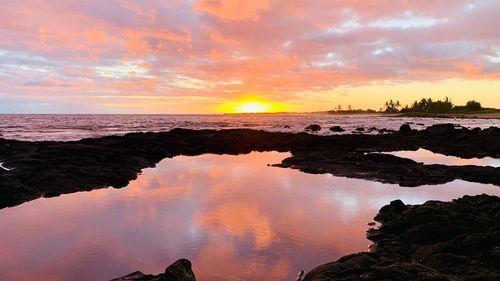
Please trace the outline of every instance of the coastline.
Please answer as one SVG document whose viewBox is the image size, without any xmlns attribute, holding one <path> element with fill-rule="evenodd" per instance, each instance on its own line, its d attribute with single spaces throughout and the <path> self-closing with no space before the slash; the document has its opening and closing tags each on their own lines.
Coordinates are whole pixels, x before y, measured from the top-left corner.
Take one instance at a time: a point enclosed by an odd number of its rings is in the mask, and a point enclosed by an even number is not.
<svg viewBox="0 0 500 281">
<path fill-rule="evenodd" d="M 377 113 L 364 113 L 367 115 L 371 115 L 383 117 L 390 117 L 392 118 L 403 117 L 430 118 L 454 119 L 500 119 L 500 112 L 488 113 L 388 113 L 381 112 Z"/>
<path fill-rule="evenodd" d="M 281 113 L 284 114 L 313 114 L 336 115 L 364 115 L 368 116 L 391 117 L 406 117 L 429 118 L 457 119 L 500 119 L 500 112 L 482 112 L 460 113 L 414 113 L 416 112 L 403 113 L 397 112 L 399 113 L 373 112 L 358 111 L 350 112 L 346 111 L 338 112 L 328 112 L 319 112 L 297 113 Z M 267 114 L 273 114 L 271 113 L 264 113 Z"/>
<path fill-rule="evenodd" d="M 500 185 L 500 167 L 426 165 L 410 160 L 376 152 L 425 148 L 434 152 L 466 158 L 490 156 L 496 158 L 500 157 L 500 128 L 476 129 L 457 128 L 452 124 L 441 124 L 432 126 L 422 131 L 412 130 L 409 125 L 402 125 L 399 131 L 387 134 L 322 136 L 305 133 L 281 133 L 242 129 L 218 130 L 197 130 L 177 129 L 161 133 L 133 133 L 125 135 L 65 142 L 46 141 L 30 142 L 0 139 L 0 158 L 4 166 L 10 170 L 0 170 L 0 208 L 10 207 L 41 197 L 52 197 L 68 193 L 110 187 L 120 188 L 125 186 L 138 175 L 143 168 L 152 167 L 162 159 L 179 155 L 198 155 L 206 153 L 241 155 L 253 151 L 290 151 L 293 155 L 275 166 L 295 169 L 314 174 L 329 173 L 335 175 L 397 184 L 407 187 L 448 182 L 456 179 Z M 490 266 L 490 259 L 497 263 L 500 253 L 485 250 L 469 251 L 471 256 L 447 252 L 442 243 L 457 248 L 461 247 L 458 243 L 467 238 L 473 247 L 487 243 L 494 245 L 499 237 L 500 203 L 497 197 L 487 195 L 454 200 L 461 203 L 424 203 L 423 207 L 406 205 L 396 201 L 381 209 L 376 218 L 383 226 L 377 230 L 370 230 L 368 238 L 375 243 L 372 252 L 345 256 L 336 262 L 319 266 L 306 275 L 304 281 L 351 280 L 356 276 L 374 280 L 403 275 L 405 280 L 423 276 L 420 280 L 453 280 L 455 274 L 470 274 L 480 268 L 481 277 L 473 280 L 484 280 L 484 276 L 497 277 L 500 273 Z M 136 272 L 115 280 L 163 280 L 172 267 L 165 272 L 157 276 Z M 180 272 L 188 277 L 179 280 L 195 281 L 189 260 L 179 260 L 174 267 L 174 272 Z M 453 262 L 476 261 L 465 272 L 452 267 Z M 429 244 L 419 244 L 420 239 L 434 239 L 436 233 L 452 233 Z M 478 220 L 483 213 L 490 217 Z M 484 242 L 481 237 L 494 237 Z M 470 231 L 480 230 L 478 236 Z M 416 216 L 417 212 L 429 215 Z M 456 271 L 445 271 L 450 268 Z"/>
<path fill-rule="evenodd" d="M 500 185 L 500 168 L 476 166 L 423 165 L 412 160 L 376 152 L 425 149 L 438 153 L 465 158 L 500 157 L 500 128 L 478 129 L 455 128 L 453 124 L 433 125 L 422 131 L 412 130 L 407 124 L 398 132 L 374 135 L 342 135 L 322 136 L 305 133 L 284 133 L 260 131 L 247 129 L 203 130 L 176 129 L 159 133 L 132 133 L 121 136 L 113 136 L 64 142 L 49 141 L 31 142 L 0 139 L 0 159 L 8 170 L 0 169 L 0 208 L 9 207 L 42 197 L 54 197 L 62 194 L 108 187 L 121 188 L 137 177 L 142 169 L 152 167 L 162 159 L 182 155 L 194 156 L 206 153 L 221 154 L 244 154 L 254 151 L 268 151 L 291 152 L 292 156 L 283 160 L 277 167 L 296 169 L 307 173 L 318 174 L 329 173 L 333 175 L 397 184 L 410 187 L 431 184 L 440 184 L 459 179 L 474 182 Z"/>
<path fill-rule="evenodd" d="M 393 115 L 389 115 L 392 117 L 410 117 L 433 118 L 437 118 L 460 119 L 500 119 L 500 112 L 496 112 L 492 113 L 440 113 L 434 114 L 428 113 L 430 114 L 422 113 L 396 113 Z"/>
<path fill-rule="evenodd" d="M 374 242 L 369 251 L 345 256 L 334 262 L 321 265 L 311 270 L 302 281 L 354 280 L 498 280 L 500 273 L 499 263 L 500 259 L 500 197 L 484 195 L 466 196 L 449 202 L 429 201 L 420 205 L 406 205 L 401 200 L 396 200 L 381 208 L 374 220 L 382 224 L 379 228 L 370 228 L 367 232 L 368 239 Z"/>
</svg>

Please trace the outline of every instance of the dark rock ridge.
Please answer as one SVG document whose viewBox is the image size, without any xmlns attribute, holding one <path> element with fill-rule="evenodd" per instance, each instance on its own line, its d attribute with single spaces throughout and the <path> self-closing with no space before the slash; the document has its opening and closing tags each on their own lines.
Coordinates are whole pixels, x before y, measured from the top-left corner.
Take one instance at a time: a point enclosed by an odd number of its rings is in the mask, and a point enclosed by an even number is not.
<svg viewBox="0 0 500 281">
<path fill-rule="evenodd" d="M 367 236 L 373 243 L 371 252 L 366 252 L 345 256 L 334 262 L 322 265 L 312 270 L 306 274 L 304 281 L 312 281 L 403 280 L 441 280 L 445 281 L 464 280 L 470 281 L 489 280 L 500 280 L 500 198 L 483 194 L 478 196 L 468 196 L 449 202 L 429 201 L 421 205 L 406 205 L 398 200 L 382 208 L 375 218 L 382 226 L 378 229 L 370 229 Z"/>
<path fill-rule="evenodd" d="M 345 131 L 342 127 L 338 126 L 332 126 L 330 129 L 330 131 L 335 132 L 343 132 Z"/>
<path fill-rule="evenodd" d="M 320 131 L 322 129 L 320 125 L 314 124 L 308 126 L 304 129 L 307 131 L 314 131 L 312 132 Z"/>
<path fill-rule="evenodd" d="M 399 132 L 399 133 L 404 135 L 408 135 L 412 133 L 412 130 L 409 124 L 404 124 L 400 127 Z"/>
<path fill-rule="evenodd" d="M 139 271 L 134 272 L 125 276 L 111 280 L 112 281 L 196 281 L 195 275 L 192 270 L 192 266 L 190 261 L 186 259 L 180 259 L 171 265 L 166 268 L 165 272 L 155 276 L 151 274 L 145 274 Z"/>
<path fill-rule="evenodd" d="M 500 185 L 500 168 L 471 166 L 426 165 L 394 156 L 374 153 L 386 151 L 427 149 L 434 152 L 466 158 L 491 156 L 489 157 L 500 158 L 500 129 L 496 128 L 469 130 L 465 128 L 442 129 L 444 125 L 437 125 L 423 131 L 412 130 L 409 134 L 394 133 L 375 135 L 343 135 L 321 136 L 304 133 L 287 133 L 269 132 L 244 129 L 220 130 L 197 130 L 175 129 L 168 132 L 154 133 L 133 133 L 122 136 L 112 136 L 68 142 L 28 142 L 0 139 L 0 160 L 10 171 L 0 169 L 0 208 L 12 206 L 41 197 L 52 197 L 62 194 L 108 187 L 120 188 L 126 186 L 143 168 L 152 167 L 161 160 L 179 155 L 198 155 L 206 153 L 223 154 L 240 154 L 255 151 L 290 151 L 293 155 L 276 166 L 298 169 L 310 173 L 330 173 L 334 175 L 364 179 L 409 186 L 445 183 L 456 179 Z"/>
</svg>

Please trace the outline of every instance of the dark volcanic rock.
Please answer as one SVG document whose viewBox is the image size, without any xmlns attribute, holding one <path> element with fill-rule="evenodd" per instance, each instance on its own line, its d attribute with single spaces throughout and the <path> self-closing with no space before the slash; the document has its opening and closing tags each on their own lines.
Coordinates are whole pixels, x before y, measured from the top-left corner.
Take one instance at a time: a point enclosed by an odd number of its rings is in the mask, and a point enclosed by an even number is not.
<svg viewBox="0 0 500 281">
<path fill-rule="evenodd" d="M 379 213 L 376 217 L 376 221 L 383 223 L 386 222 L 390 221 L 400 216 L 403 212 L 407 210 L 409 208 L 400 200 L 395 200 L 391 202 L 390 203 L 390 204 L 383 207 L 382 208 Z"/>
<path fill-rule="evenodd" d="M 453 134 L 456 132 L 455 127 L 457 127 L 453 124 L 448 123 L 446 124 L 439 124 L 433 125 L 425 129 L 425 133 L 426 132 L 431 135 L 440 135 L 438 136 L 444 135 L 448 135 Z"/>
<path fill-rule="evenodd" d="M 166 280 L 177 281 L 195 281 L 196 279 L 194 274 L 192 270 L 192 266 L 190 261 L 186 259 L 180 259 L 173 264 L 166 268 L 164 275 L 164 279 Z"/>
<path fill-rule="evenodd" d="M 338 126 L 334 126 L 330 128 L 330 131 L 335 132 L 343 132 L 345 131 L 342 127 Z"/>
<path fill-rule="evenodd" d="M 147 275 L 139 271 L 132 273 L 122 277 L 111 280 L 112 281 L 196 281 L 195 275 L 192 270 L 191 262 L 186 259 L 180 259 L 171 265 L 167 267 L 164 273 L 155 276 L 150 274 Z"/>
<path fill-rule="evenodd" d="M 404 124 L 400 127 L 399 132 L 400 134 L 405 135 L 410 135 L 412 132 L 412 130 L 409 124 Z"/>
<path fill-rule="evenodd" d="M 500 212 L 500 198 L 486 195 L 468 196 L 449 202 L 429 201 L 421 205 L 409 206 L 398 200 L 382 208 L 374 219 L 382 223 L 380 229 L 371 229 L 368 236 L 374 243 L 369 253 L 360 253 L 343 257 L 337 261 L 320 266 L 310 271 L 305 277 L 304 281 L 369 280 L 500 280 L 500 221 L 497 216 Z"/>
<path fill-rule="evenodd" d="M 452 133 L 443 135 L 431 135 L 426 131 L 414 131 L 411 135 L 405 136 L 398 134 L 364 135 L 344 135 L 322 136 L 303 133 L 277 133 L 244 129 L 220 130 L 197 130 L 175 129 L 168 132 L 154 133 L 133 133 L 122 136 L 113 136 L 69 142 L 28 142 L 0 139 L 0 159 L 6 167 L 13 168 L 10 172 L 0 168 L 0 208 L 12 206 L 41 197 L 52 197 L 62 194 L 108 187 L 120 188 L 126 186 L 142 169 L 153 166 L 162 159 L 179 155 L 198 155 L 206 153 L 225 154 L 240 154 L 255 151 L 290 151 L 292 155 L 277 166 L 297 169 L 309 173 L 330 173 L 334 175 L 365 179 L 408 186 L 445 183 L 456 179 L 500 185 L 500 168 L 471 166 L 426 165 L 394 156 L 378 155 L 375 151 L 416 150 L 421 147 L 436 152 L 465 158 L 490 156 L 496 158 L 500 157 L 500 130 L 493 128 L 481 130 L 454 129 Z"/>
<path fill-rule="evenodd" d="M 304 129 L 307 131 L 314 131 L 312 132 L 320 131 L 322 129 L 320 125 L 314 124 L 308 126 Z"/>
<path fill-rule="evenodd" d="M 384 128 L 383 128 L 378 131 L 380 135 L 381 134 L 389 133 L 393 133 L 396 131 L 388 129 Z"/>
</svg>

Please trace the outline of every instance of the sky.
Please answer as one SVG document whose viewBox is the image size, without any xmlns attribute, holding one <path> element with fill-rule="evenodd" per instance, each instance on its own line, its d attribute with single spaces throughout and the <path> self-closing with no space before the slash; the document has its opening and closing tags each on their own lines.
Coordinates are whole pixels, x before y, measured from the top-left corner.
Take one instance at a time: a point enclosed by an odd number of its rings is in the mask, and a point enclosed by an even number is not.
<svg viewBox="0 0 500 281">
<path fill-rule="evenodd" d="M 379 109 L 387 99 L 399 100 L 404 104 L 424 97 L 441 98 L 450 97 L 455 104 L 462 104 L 471 99 L 479 100 L 485 106 L 500 108 L 500 31 L 498 27 L 500 0 L 275 0 L 106 0 L 2 0 L 0 7 L 0 113 L 216 113 L 237 111 L 243 102 L 272 111 L 311 111 L 328 110 L 338 106 L 367 109 Z"/>
</svg>

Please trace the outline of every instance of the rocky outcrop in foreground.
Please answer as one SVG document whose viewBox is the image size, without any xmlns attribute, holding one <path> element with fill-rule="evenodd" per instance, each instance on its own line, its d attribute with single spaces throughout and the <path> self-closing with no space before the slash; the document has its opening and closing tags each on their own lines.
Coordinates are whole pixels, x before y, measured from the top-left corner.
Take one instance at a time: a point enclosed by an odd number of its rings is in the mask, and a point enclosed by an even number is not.
<svg viewBox="0 0 500 281">
<path fill-rule="evenodd" d="M 368 238 L 374 242 L 371 252 L 359 253 L 343 257 L 337 261 L 319 266 L 311 271 L 305 276 L 304 281 L 317 281 L 398 280 L 406 281 L 411 280 L 441 280 L 445 281 L 460 280 L 474 281 L 485 280 L 500 280 L 500 198 L 493 196 L 482 195 L 478 196 L 468 196 L 448 202 L 429 201 L 421 205 L 406 205 L 399 200 L 392 202 L 381 209 L 375 220 L 382 224 L 379 229 L 372 229 L 368 231 Z"/>
<path fill-rule="evenodd" d="M 28 142 L 0 139 L 0 160 L 7 169 L 0 168 L 0 208 L 12 206 L 41 197 L 52 197 L 67 193 L 110 187 L 121 188 L 137 177 L 142 168 L 152 167 L 161 160 L 179 155 L 198 155 L 206 153 L 221 154 L 240 154 L 255 151 L 289 151 L 293 154 L 277 166 L 296 169 L 309 173 L 330 173 L 334 175 L 371 180 L 407 186 L 416 186 L 430 184 L 440 184 L 459 179 L 467 181 L 500 185 L 500 167 L 428 165 L 390 155 L 375 153 L 386 151 L 427 149 L 436 152 L 465 158 L 490 156 L 496 158 L 500 157 L 500 129 L 494 127 L 486 129 L 476 129 L 456 128 L 453 124 L 433 126 L 423 131 L 412 130 L 409 126 L 404 126 L 400 132 L 376 135 L 343 135 L 325 136 L 303 133 L 279 133 L 244 129 L 222 130 L 197 130 L 175 129 L 168 132 L 152 133 L 133 133 L 122 136 L 112 136 L 68 142 Z"/>
<path fill-rule="evenodd" d="M 158 275 L 145 274 L 139 271 L 132 273 L 122 277 L 111 280 L 112 281 L 197 281 L 191 267 L 191 262 L 186 259 L 180 259 L 171 265 L 166 268 L 165 272 Z"/>
</svg>

